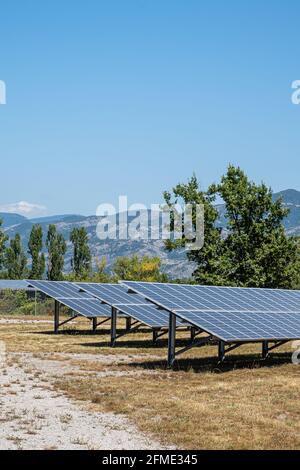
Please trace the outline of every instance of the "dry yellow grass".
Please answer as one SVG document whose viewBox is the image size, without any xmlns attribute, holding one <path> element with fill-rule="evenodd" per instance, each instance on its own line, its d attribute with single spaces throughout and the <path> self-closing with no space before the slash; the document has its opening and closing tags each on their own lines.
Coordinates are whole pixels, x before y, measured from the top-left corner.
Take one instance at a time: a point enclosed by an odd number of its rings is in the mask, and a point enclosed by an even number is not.
<svg viewBox="0 0 300 470">
<path fill-rule="evenodd" d="M 216 361 L 216 347 L 207 347 L 191 350 L 178 361 L 176 372 L 165 369 L 166 341 L 160 341 L 158 348 L 151 345 L 151 334 L 144 331 L 123 337 L 115 349 L 109 347 L 108 326 L 94 336 L 87 321 L 77 320 L 75 326 L 80 330 L 73 334 L 69 330 L 59 335 L 53 335 L 51 325 L 41 324 L 0 325 L 0 340 L 5 341 L 8 350 L 12 352 L 32 352 L 39 357 L 44 353 L 51 353 L 52 358 L 64 360 L 63 356 L 54 353 L 84 353 L 95 355 L 95 361 L 68 358 L 70 364 L 74 366 L 74 372 L 57 378 L 55 384 L 58 390 L 87 402 L 92 402 L 91 407 L 96 410 L 107 410 L 126 414 L 144 431 L 151 433 L 165 443 L 175 444 L 180 448 L 193 449 L 300 449 L 300 406 L 299 402 L 300 368 L 291 363 L 291 345 L 287 344 L 272 354 L 271 358 L 264 362 L 259 359 L 260 347 L 247 345 L 231 353 L 221 368 Z M 115 363 L 102 363 L 98 358 L 115 355 Z M 188 335 L 181 333 L 182 338 Z M 102 371 L 101 377 L 96 375 Z"/>
</svg>

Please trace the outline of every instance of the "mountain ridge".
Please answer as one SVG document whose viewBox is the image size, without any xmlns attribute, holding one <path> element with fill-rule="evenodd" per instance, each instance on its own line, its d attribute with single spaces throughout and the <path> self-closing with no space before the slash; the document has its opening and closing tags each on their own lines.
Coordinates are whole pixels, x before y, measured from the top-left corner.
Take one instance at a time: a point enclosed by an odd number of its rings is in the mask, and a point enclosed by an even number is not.
<svg viewBox="0 0 300 470">
<path fill-rule="evenodd" d="M 106 257 L 107 261 L 108 270 L 110 270 L 116 258 L 120 256 L 130 256 L 137 253 L 142 256 L 159 256 L 162 260 L 162 270 L 168 274 L 171 278 L 190 277 L 194 269 L 194 265 L 187 261 L 184 249 L 169 253 L 164 248 L 164 242 L 161 240 L 141 240 L 137 239 L 119 240 L 98 240 L 96 232 L 97 225 L 101 218 L 95 215 L 87 216 L 76 214 L 66 214 L 29 219 L 18 214 L 14 214 L 0 213 L 0 217 L 3 221 L 3 227 L 6 234 L 10 237 L 14 237 L 16 233 L 20 233 L 23 245 L 27 247 L 28 241 L 32 227 L 35 223 L 39 223 L 42 227 L 44 235 L 44 241 L 50 223 L 54 223 L 67 241 L 67 251 L 65 261 L 65 268 L 66 272 L 70 272 L 71 266 L 72 247 L 69 239 L 71 230 L 75 227 L 85 227 L 88 233 L 90 245 L 94 263 L 102 257 Z M 273 194 L 273 199 L 275 200 L 281 197 L 285 206 L 289 208 L 290 212 L 284 222 L 285 229 L 288 235 L 300 235 L 300 191 L 292 189 L 288 189 Z M 226 223 L 225 208 L 223 204 L 218 204 L 219 217 L 218 225 L 224 227 Z M 129 220 L 132 220 L 133 216 L 129 216 Z"/>
</svg>

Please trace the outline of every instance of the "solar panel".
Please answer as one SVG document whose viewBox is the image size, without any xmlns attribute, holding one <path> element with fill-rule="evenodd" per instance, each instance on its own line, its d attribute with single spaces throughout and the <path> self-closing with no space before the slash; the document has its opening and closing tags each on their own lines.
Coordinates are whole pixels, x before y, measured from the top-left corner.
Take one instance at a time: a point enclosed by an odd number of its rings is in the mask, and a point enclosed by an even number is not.
<svg viewBox="0 0 300 470">
<path fill-rule="evenodd" d="M 28 281 L 29 284 L 47 295 L 57 300 L 69 298 L 86 298 L 88 299 L 93 297 L 85 293 L 80 292 L 80 289 L 76 285 L 66 281 L 38 281 L 32 280 L 34 281 Z"/>
<path fill-rule="evenodd" d="M 27 282 L 23 280 L 0 280 L 0 291 L 5 290 L 31 290 Z"/>
<path fill-rule="evenodd" d="M 300 338 L 300 313 L 269 313 L 263 312 L 259 313 L 247 312 L 241 312 L 237 313 L 231 312 L 210 312 L 180 311 L 180 318 L 184 319 L 205 332 L 213 335 L 226 342 L 239 342 L 256 341 L 271 340 L 275 341 L 296 339 Z"/>
<path fill-rule="evenodd" d="M 81 315 L 91 318 L 96 317 L 111 317 L 111 309 L 106 305 L 101 304 L 101 302 L 85 292 L 80 292 L 79 288 L 76 285 L 66 281 L 27 281 L 33 287 L 70 308 Z"/>
<path fill-rule="evenodd" d="M 111 284 L 89 283 L 76 283 L 76 286 L 83 290 L 87 293 L 115 307 L 126 305 L 149 305 L 149 303 L 141 296 L 135 293 L 133 294 L 128 294 L 122 285 L 118 284 Z"/>
<path fill-rule="evenodd" d="M 128 294 L 123 286 L 119 284 L 108 284 L 86 283 L 75 283 L 79 288 L 114 307 L 122 313 L 131 317 L 152 328 L 162 328 L 168 326 L 169 318 L 169 313 L 165 310 L 159 309 L 148 301 L 142 296 L 136 293 Z"/>
<path fill-rule="evenodd" d="M 109 306 L 101 303 L 96 299 L 88 299 L 60 299 L 61 303 L 70 308 L 81 315 L 89 318 L 102 317 L 111 317 L 111 310 Z"/>
<path fill-rule="evenodd" d="M 130 305 L 122 306 L 122 312 L 137 320 L 151 328 L 159 328 L 168 327 L 169 323 L 169 313 L 164 310 L 158 308 L 153 305 L 147 304 L 149 305 Z"/>
<path fill-rule="evenodd" d="M 284 312 L 291 313 L 300 311 L 300 291 L 251 288 L 214 287 L 195 285 L 148 283 L 127 281 L 121 283 L 131 290 L 136 292 L 158 305 L 170 310 L 178 312 L 185 310 L 193 311 L 232 312 L 256 312 L 260 313 L 265 312 Z"/>
</svg>

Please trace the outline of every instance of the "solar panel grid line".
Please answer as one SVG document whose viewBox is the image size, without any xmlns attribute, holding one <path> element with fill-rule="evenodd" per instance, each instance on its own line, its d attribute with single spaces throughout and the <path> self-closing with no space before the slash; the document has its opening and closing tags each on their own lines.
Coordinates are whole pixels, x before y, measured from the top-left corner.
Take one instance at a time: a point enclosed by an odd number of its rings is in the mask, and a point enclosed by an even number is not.
<svg viewBox="0 0 300 470">
<path fill-rule="evenodd" d="M 44 293 L 58 302 L 86 317 L 111 317 L 110 309 L 92 296 L 86 293 L 80 293 L 77 286 L 65 281 L 27 281 L 37 289 Z"/>
<path fill-rule="evenodd" d="M 113 306 L 132 304 L 141 305 L 147 305 L 146 299 L 137 294 L 128 294 L 124 288 L 120 285 L 114 285 L 110 284 L 106 285 L 101 284 L 77 283 L 78 286 L 85 291 L 103 301 L 108 303 Z"/>
<path fill-rule="evenodd" d="M 98 316 L 109 317 L 110 315 L 110 311 L 108 307 L 108 309 L 104 309 L 104 304 L 100 309 L 99 304 L 92 299 L 82 301 L 77 299 L 75 302 L 73 299 L 64 299 L 64 305 L 65 305 L 70 308 L 85 316 L 90 317 L 100 317 Z"/>
<path fill-rule="evenodd" d="M 249 293 L 245 295 L 245 292 L 238 291 L 232 290 L 234 291 L 226 290 L 226 294 L 227 298 L 234 298 L 237 311 L 242 310 L 246 310 L 255 306 L 257 306 L 258 311 L 261 307 L 265 305 L 267 308 L 267 303 L 263 301 L 262 305 L 257 303 L 256 300 L 255 296 L 249 292 Z M 223 291 L 217 291 L 216 295 L 221 296 L 222 292 Z M 225 309 L 223 310 L 227 310 L 228 301 L 226 306 L 226 303 L 225 305 Z M 239 301 L 237 303 L 236 300 L 238 297 Z"/>
<path fill-rule="evenodd" d="M 234 341 L 238 342 L 247 340 L 252 341 L 261 341 L 265 339 L 271 340 L 298 339 L 300 336 L 300 313 L 294 314 L 279 313 L 273 314 L 267 314 L 267 319 L 264 312 L 255 315 L 251 314 L 251 319 L 247 318 L 243 315 L 224 313 L 220 314 L 216 317 L 212 312 L 204 314 L 199 311 L 197 316 L 194 312 L 181 312 L 180 317 L 196 325 L 205 331 L 218 337 L 224 341 Z"/>
<path fill-rule="evenodd" d="M 123 307 L 122 312 L 129 315 L 134 318 L 144 323 L 148 326 L 153 328 L 154 327 L 160 328 L 167 327 L 169 320 L 169 313 L 165 311 L 159 310 L 153 305 L 149 305 L 145 306 L 141 305 L 136 306 L 130 305 Z"/>
<path fill-rule="evenodd" d="M 74 286 L 70 283 L 63 281 L 27 281 L 41 291 L 57 299 L 64 298 L 69 298 L 74 296 L 79 297 L 87 297 L 92 298 L 88 294 L 84 294 L 80 293 L 78 288 Z"/>
<path fill-rule="evenodd" d="M 192 310 L 206 310 L 208 306 L 213 310 L 234 311 L 238 312 L 243 311 L 280 311 L 289 312 L 300 311 L 300 292 L 296 291 L 280 291 L 279 296 L 275 290 L 267 290 L 264 295 L 264 289 L 255 289 L 219 287 L 214 288 L 203 286 L 190 286 L 189 302 L 182 301 L 178 302 L 179 292 L 181 300 L 188 295 L 183 291 L 187 289 L 187 286 L 177 285 L 164 284 L 160 285 L 154 284 L 150 287 L 145 285 L 145 283 L 136 283 L 123 281 L 123 284 L 129 288 L 141 293 L 151 301 L 173 311 Z M 227 297 L 226 302 L 219 299 L 223 292 L 226 292 Z M 235 298 L 235 303 L 231 300 Z M 197 301 L 201 298 L 201 302 Z M 236 298 L 239 298 L 237 303 Z M 214 304 L 211 300 L 214 299 Z M 177 295 L 173 294 L 175 291 Z M 197 291 L 194 296 L 195 290 Z"/>
</svg>

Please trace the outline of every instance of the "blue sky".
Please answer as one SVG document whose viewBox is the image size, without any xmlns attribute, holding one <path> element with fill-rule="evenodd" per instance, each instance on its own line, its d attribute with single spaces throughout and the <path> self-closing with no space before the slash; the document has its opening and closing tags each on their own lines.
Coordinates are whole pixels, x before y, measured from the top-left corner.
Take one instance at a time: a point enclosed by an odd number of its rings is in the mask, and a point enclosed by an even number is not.
<svg viewBox="0 0 300 470">
<path fill-rule="evenodd" d="M 263 180 L 277 190 L 289 188 L 300 189 L 300 154 L 299 149 L 300 107 L 291 103 L 291 82 L 300 78 L 299 41 L 299 23 L 300 5 L 298 1 L 236 1 L 164 0 L 56 1 L 49 2 L 12 0 L 1 4 L 0 53 L 0 79 L 7 83 L 7 104 L 0 107 L 0 150 L 1 166 L 0 209 L 22 201 L 46 208 L 41 210 L 24 205 L 22 211 L 34 216 L 38 213 L 73 213 L 94 214 L 98 204 L 105 202 L 116 203 L 119 194 L 128 195 L 129 201 L 148 204 L 160 202 L 162 191 L 189 177 L 195 171 L 203 187 L 219 179 L 229 163 L 240 165 L 256 182 Z"/>
</svg>

